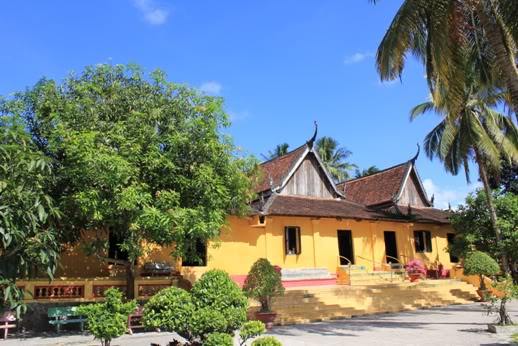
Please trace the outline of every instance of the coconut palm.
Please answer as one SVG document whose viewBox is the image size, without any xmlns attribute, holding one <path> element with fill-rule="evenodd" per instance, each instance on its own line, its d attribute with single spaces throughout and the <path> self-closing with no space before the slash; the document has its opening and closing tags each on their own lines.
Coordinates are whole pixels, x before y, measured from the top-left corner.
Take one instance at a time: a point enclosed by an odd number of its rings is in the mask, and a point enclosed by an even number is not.
<svg viewBox="0 0 518 346">
<path fill-rule="evenodd" d="M 493 201 L 487 172 L 497 172 L 501 169 L 500 160 L 502 156 L 513 162 L 518 162 L 518 130 L 511 119 L 491 108 L 498 104 L 498 100 L 502 97 L 498 90 L 483 88 L 476 78 L 472 66 L 467 69 L 464 91 L 463 103 L 461 109 L 449 107 L 446 96 L 439 99 L 439 103 L 435 100 L 421 104 L 411 110 L 411 120 L 425 113 L 433 111 L 442 117 L 441 122 L 425 137 L 425 149 L 428 157 L 432 159 L 436 157 L 443 162 L 446 170 L 456 176 L 463 169 L 469 183 L 469 164 L 474 161 L 478 166 L 479 175 L 485 190 L 487 201 L 487 206 L 490 213 L 492 225 L 496 236 L 497 242 L 501 243 L 501 234 Z M 502 254 L 502 264 L 505 271 L 509 272 L 509 267 L 506 254 Z"/>
<path fill-rule="evenodd" d="M 364 169 L 361 171 L 358 169 L 356 169 L 355 174 L 355 179 L 361 178 L 363 177 L 372 175 L 379 172 L 381 170 L 374 165 L 372 166 L 371 166 L 366 169 Z"/>
<path fill-rule="evenodd" d="M 263 154 L 261 154 L 264 160 L 270 160 L 284 155 L 288 153 L 289 149 L 289 144 L 287 143 L 281 143 L 276 146 L 273 151 L 269 150 L 267 155 Z"/>
<path fill-rule="evenodd" d="M 461 107 L 463 94 L 463 67 L 467 61 L 477 67 L 480 77 L 480 81 L 494 85 L 501 84 L 505 86 L 509 94 L 509 104 L 518 118 L 518 70 L 516 66 L 516 48 L 518 41 L 518 0 L 405 0 L 390 25 L 378 49 L 377 56 L 377 69 L 382 80 L 393 80 L 400 77 L 405 65 L 407 55 L 412 54 L 421 60 L 425 66 L 430 89 L 434 94 L 436 85 L 440 83 L 447 89 L 452 101 L 451 106 Z M 375 4 L 381 0 L 369 0 Z"/>
<path fill-rule="evenodd" d="M 316 142 L 316 149 L 324 165 L 335 181 L 344 181 L 350 177 L 348 170 L 349 171 L 357 167 L 357 166 L 346 161 L 353 153 L 344 147 L 339 147 L 338 141 L 330 137 L 325 136 L 320 138 Z"/>
</svg>

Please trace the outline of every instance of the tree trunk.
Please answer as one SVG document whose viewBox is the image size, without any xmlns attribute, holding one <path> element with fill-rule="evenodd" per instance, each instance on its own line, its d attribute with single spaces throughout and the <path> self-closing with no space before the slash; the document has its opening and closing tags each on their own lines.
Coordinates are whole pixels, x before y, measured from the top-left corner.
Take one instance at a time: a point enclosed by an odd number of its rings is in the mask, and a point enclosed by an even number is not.
<svg viewBox="0 0 518 346">
<path fill-rule="evenodd" d="M 126 295 L 127 299 L 134 299 L 135 297 L 134 293 L 135 283 L 135 275 L 133 261 L 127 261 L 126 264 L 126 275 L 127 293 Z"/>
<path fill-rule="evenodd" d="M 486 8 L 484 5 L 485 0 L 478 0 L 476 9 L 477 13 L 490 45 L 493 49 L 498 67 L 506 84 L 511 97 L 511 107 L 513 110 L 518 122 L 518 71 L 516 64 L 515 57 L 511 54 L 509 52 L 504 41 L 504 35 L 496 19 L 493 15 L 491 9 L 491 13 L 486 12 Z M 489 3 L 488 7 L 492 7 L 491 3 Z"/>
<path fill-rule="evenodd" d="M 499 225 L 498 227 L 496 210 L 493 202 L 490 185 L 485 168 L 483 159 L 481 154 L 479 150 L 475 148 L 476 159 L 479 169 L 480 178 L 481 178 L 486 196 L 487 205 L 490 215 L 491 222 L 495 233 L 497 245 L 501 246 L 502 242 L 501 231 Z M 503 268 L 506 273 L 509 273 L 510 271 L 509 265 L 506 253 L 503 250 L 501 258 Z"/>
</svg>

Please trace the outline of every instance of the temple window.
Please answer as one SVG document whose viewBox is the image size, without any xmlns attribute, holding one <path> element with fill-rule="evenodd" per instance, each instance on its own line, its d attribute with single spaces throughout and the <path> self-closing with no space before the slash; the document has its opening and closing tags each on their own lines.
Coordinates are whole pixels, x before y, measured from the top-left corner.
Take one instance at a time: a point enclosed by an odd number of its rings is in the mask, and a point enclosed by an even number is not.
<svg viewBox="0 0 518 346">
<path fill-rule="evenodd" d="M 197 238 L 189 242 L 189 247 L 186 252 L 188 254 L 182 260 L 182 266 L 191 267 L 203 267 L 207 265 L 207 243 L 201 239 Z"/>
<path fill-rule="evenodd" d="M 432 248 L 431 233 L 430 231 L 414 231 L 415 249 L 417 253 L 428 253 L 432 252 Z"/>
<path fill-rule="evenodd" d="M 285 255 L 297 255 L 301 254 L 301 240 L 300 227 L 288 226 L 285 229 Z"/>
</svg>

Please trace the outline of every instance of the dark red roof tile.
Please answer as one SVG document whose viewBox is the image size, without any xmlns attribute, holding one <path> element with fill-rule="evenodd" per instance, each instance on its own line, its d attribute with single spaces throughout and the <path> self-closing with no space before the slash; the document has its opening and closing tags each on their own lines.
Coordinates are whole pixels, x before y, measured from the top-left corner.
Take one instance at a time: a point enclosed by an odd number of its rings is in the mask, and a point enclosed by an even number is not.
<svg viewBox="0 0 518 346">
<path fill-rule="evenodd" d="M 263 163 L 261 166 L 263 176 L 261 181 L 258 185 L 256 189 L 257 192 L 261 192 L 269 190 L 272 187 L 276 187 L 280 185 L 292 169 L 303 154 L 306 149 L 306 145 L 304 145 L 282 156 Z M 271 179 L 272 186 L 269 184 Z"/>
</svg>

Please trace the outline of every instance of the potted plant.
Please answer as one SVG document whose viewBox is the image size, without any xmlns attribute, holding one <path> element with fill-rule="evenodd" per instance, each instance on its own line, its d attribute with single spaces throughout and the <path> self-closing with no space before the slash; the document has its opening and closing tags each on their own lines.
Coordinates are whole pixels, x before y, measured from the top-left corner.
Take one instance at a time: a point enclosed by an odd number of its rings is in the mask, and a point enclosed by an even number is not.
<svg viewBox="0 0 518 346">
<path fill-rule="evenodd" d="M 406 264 L 405 268 L 407 272 L 411 282 L 418 282 L 422 275 L 426 275 L 426 269 L 423 262 L 421 260 L 417 259 L 413 259 Z"/>
<path fill-rule="evenodd" d="M 484 301 L 487 290 L 484 280 L 484 276 L 489 277 L 496 275 L 500 272 L 500 267 L 498 263 L 491 257 L 487 254 L 479 251 L 475 251 L 467 256 L 464 262 L 464 275 L 476 275 L 480 277 L 480 283 L 479 288 L 477 292 L 481 299 L 481 301 Z"/>
<path fill-rule="evenodd" d="M 245 280 L 243 288 L 246 295 L 260 303 L 260 310 L 256 314 L 256 318 L 264 323 L 269 330 L 273 325 L 276 315 L 271 309 L 272 300 L 276 296 L 284 294 L 284 288 L 282 284 L 280 267 L 274 266 L 266 259 L 262 258 L 254 263 L 249 272 Z"/>
</svg>

